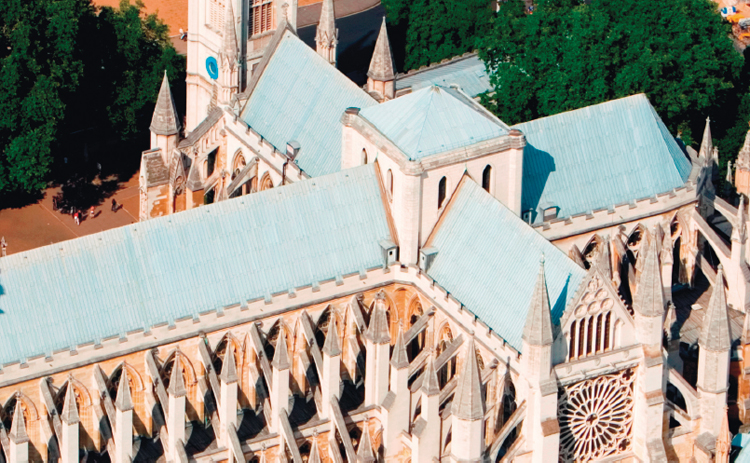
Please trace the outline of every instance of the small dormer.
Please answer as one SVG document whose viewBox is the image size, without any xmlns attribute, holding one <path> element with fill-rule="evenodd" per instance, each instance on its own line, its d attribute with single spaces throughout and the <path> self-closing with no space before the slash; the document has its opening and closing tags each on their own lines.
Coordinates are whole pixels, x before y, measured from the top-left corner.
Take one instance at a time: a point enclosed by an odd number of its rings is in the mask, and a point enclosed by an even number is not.
<svg viewBox="0 0 750 463">
<path fill-rule="evenodd" d="M 548 222 L 558 217 L 559 207 L 554 204 L 550 202 L 544 202 L 539 205 L 539 209 L 543 222 Z"/>
</svg>

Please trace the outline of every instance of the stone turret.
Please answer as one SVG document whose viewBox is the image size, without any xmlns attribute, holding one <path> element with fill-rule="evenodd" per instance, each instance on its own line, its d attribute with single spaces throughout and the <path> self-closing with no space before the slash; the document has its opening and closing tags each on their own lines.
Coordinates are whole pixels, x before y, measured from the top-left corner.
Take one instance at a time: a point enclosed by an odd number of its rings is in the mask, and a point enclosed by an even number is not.
<svg viewBox="0 0 750 463">
<path fill-rule="evenodd" d="M 221 70 L 218 81 L 220 88 L 218 99 L 219 104 L 232 105 L 232 98 L 239 90 L 239 48 L 237 39 L 236 24 L 236 19 L 232 5 L 233 1 L 230 0 L 226 2 L 224 26 L 220 56 L 221 62 Z"/>
<path fill-rule="evenodd" d="M 464 353 L 462 367 L 459 373 L 457 386 L 452 406 L 452 443 L 451 448 L 452 458 L 459 461 L 480 461 L 484 450 L 484 405 L 481 390 L 481 381 L 479 368 L 475 354 L 476 350 L 473 337 L 469 337 Z"/>
<path fill-rule="evenodd" d="M 385 293 L 381 291 L 375 297 L 373 312 L 369 325 L 365 334 L 366 342 L 365 404 L 370 405 L 380 405 L 388 391 L 389 377 L 388 379 L 390 356 L 390 340 Z"/>
<path fill-rule="evenodd" d="M 151 149 L 161 148 L 162 155 L 162 159 L 165 165 L 168 164 L 169 155 L 177 145 L 179 137 L 181 126 L 167 76 L 166 71 L 165 72 L 154 110 L 150 127 L 151 137 Z"/>
<path fill-rule="evenodd" d="M 316 31 L 315 41 L 317 53 L 334 66 L 336 66 L 338 37 L 338 30 L 335 24 L 334 4 L 332 0 L 323 0 L 320 18 Z"/>
<path fill-rule="evenodd" d="M 384 16 L 375 46 L 368 73 L 367 87 L 367 91 L 378 96 L 380 100 L 387 100 L 395 98 L 395 75 L 392 55 L 386 27 L 386 19 Z"/>
<path fill-rule="evenodd" d="M 704 162 L 708 162 L 711 159 L 713 148 L 712 138 L 710 124 L 710 118 L 707 117 L 702 139 L 699 151 L 699 156 Z"/>
<path fill-rule="evenodd" d="M 661 276 L 661 269 L 658 256 L 658 249 L 655 236 L 645 251 L 644 262 L 633 303 L 635 313 L 636 335 L 642 344 L 653 347 L 658 354 L 662 342 L 663 320 L 665 309 L 665 301 Z"/>
</svg>

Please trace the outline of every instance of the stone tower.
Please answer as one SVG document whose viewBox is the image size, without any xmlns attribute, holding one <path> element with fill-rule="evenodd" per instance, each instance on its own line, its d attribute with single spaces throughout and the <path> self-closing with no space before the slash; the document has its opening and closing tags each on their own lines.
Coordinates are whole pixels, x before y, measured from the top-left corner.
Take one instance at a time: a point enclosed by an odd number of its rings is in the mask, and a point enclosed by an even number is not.
<svg viewBox="0 0 750 463">
<path fill-rule="evenodd" d="M 151 137 L 151 149 L 161 148 L 163 162 L 167 164 L 170 154 L 177 144 L 181 127 L 167 77 L 166 70 L 163 79 L 154 111 L 150 127 Z"/>
<path fill-rule="evenodd" d="M 393 61 L 386 25 L 386 21 L 384 17 L 376 43 L 368 72 L 367 89 L 369 93 L 374 94 L 381 100 L 389 100 L 395 98 L 395 77 Z"/>
<path fill-rule="evenodd" d="M 336 58 L 338 39 L 338 30 L 335 25 L 335 17 L 333 0 L 323 0 L 320 18 L 316 32 L 315 40 L 317 53 L 334 66 L 336 65 Z"/>
<path fill-rule="evenodd" d="M 239 49 L 235 25 L 236 19 L 232 5 L 233 1 L 228 1 L 225 8 L 224 28 L 220 53 L 220 62 L 221 70 L 218 81 L 219 88 L 218 103 L 226 105 L 231 105 L 232 96 L 237 93 L 239 89 Z"/>
</svg>

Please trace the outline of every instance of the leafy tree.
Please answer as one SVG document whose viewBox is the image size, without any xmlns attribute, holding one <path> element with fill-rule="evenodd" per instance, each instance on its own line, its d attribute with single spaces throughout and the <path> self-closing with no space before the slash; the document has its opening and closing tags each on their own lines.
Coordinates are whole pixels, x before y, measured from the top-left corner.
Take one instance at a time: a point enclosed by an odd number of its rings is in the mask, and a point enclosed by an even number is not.
<svg viewBox="0 0 750 463">
<path fill-rule="evenodd" d="M 489 0 L 384 0 L 383 3 L 387 11 L 388 16 L 397 26 L 395 33 L 404 36 L 406 52 L 404 68 L 412 69 L 458 55 L 475 49 L 477 37 L 482 35 L 492 13 Z"/>
<path fill-rule="evenodd" d="M 0 205 L 13 195 L 35 193 L 46 187 L 52 165 L 79 151 L 72 148 L 82 132 L 89 139 L 123 141 L 129 143 L 145 139 L 141 135 L 147 131 L 148 121 L 164 70 L 176 83 L 184 80 L 184 59 L 177 55 L 168 38 L 166 26 L 153 15 L 141 15 L 142 4 L 131 5 L 124 0 L 118 9 L 93 7 L 89 0 L 3 0 L 0 7 Z"/>
<path fill-rule="evenodd" d="M 706 116 L 712 116 L 714 136 L 722 139 L 735 123 L 748 85 L 740 79 L 743 59 L 732 46 L 729 25 L 723 22 L 714 3 L 708 0 L 666 0 L 656 5 L 645 0 L 594 0 L 587 2 L 572 0 L 539 0 L 533 14 L 526 16 L 522 0 L 507 0 L 491 21 L 492 32 L 480 39 L 480 56 L 487 64 L 494 92 L 483 96 L 483 103 L 507 123 L 517 123 L 638 93 L 645 93 L 673 134 L 681 131 L 687 144 L 700 138 Z M 750 101 L 744 104 L 750 113 Z"/>
</svg>

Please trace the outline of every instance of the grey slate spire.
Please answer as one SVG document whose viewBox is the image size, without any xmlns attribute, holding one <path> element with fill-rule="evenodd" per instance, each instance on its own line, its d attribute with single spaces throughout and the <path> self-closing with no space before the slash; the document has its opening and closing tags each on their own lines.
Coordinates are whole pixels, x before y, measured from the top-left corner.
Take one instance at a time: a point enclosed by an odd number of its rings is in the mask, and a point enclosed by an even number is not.
<svg viewBox="0 0 750 463">
<path fill-rule="evenodd" d="M 376 295 L 374 307 L 371 319 L 365 335 L 369 339 L 376 344 L 384 344 L 390 342 L 390 337 L 387 318 L 384 306 L 385 304 L 385 296 L 380 292 Z"/>
<path fill-rule="evenodd" d="M 323 0 L 319 22 L 316 28 L 316 34 L 315 39 L 316 43 L 330 46 L 331 43 L 336 40 L 337 35 L 335 23 L 334 5 L 333 0 Z"/>
<path fill-rule="evenodd" d="M 332 321 L 329 326 L 329 328 L 324 344 L 323 349 L 323 353 L 331 357 L 337 356 L 342 353 L 339 342 L 339 339 L 336 327 L 336 323 Z"/>
<path fill-rule="evenodd" d="M 375 462 L 375 456 L 373 452 L 372 447 L 368 423 L 366 419 L 363 425 L 363 429 L 361 441 L 360 441 L 357 454 L 357 461 L 360 463 L 371 463 Z"/>
<path fill-rule="evenodd" d="M 713 286 L 713 291 L 704 317 L 699 339 L 699 345 L 701 349 L 705 349 L 714 352 L 721 352 L 726 351 L 730 348 L 732 343 L 728 317 L 726 297 L 724 289 L 724 282 L 723 267 L 720 265 L 717 273 L 716 280 Z"/>
<path fill-rule="evenodd" d="M 544 260 L 542 256 L 537 280 L 532 295 L 523 332 L 522 339 L 531 345 L 540 346 L 547 346 L 553 343 L 553 337 L 549 298 L 545 279 L 544 268 Z"/>
<path fill-rule="evenodd" d="M 228 346 L 225 354 L 221 372 L 220 377 L 221 381 L 227 384 L 231 384 L 237 382 L 238 380 L 234 355 L 234 349 L 232 343 L 228 343 Z"/>
<path fill-rule="evenodd" d="M 121 411 L 126 411 L 133 410 L 134 406 L 132 400 L 132 398 L 128 379 L 127 370 L 123 367 L 122 372 L 118 386 L 116 399 L 114 404 L 117 409 Z"/>
<path fill-rule="evenodd" d="M 400 329 L 397 338 L 393 351 L 390 362 L 391 366 L 399 370 L 405 368 L 409 366 L 409 362 L 406 350 L 406 347 L 404 337 L 404 333 L 402 329 Z"/>
<path fill-rule="evenodd" d="M 166 72 L 165 72 L 154 110 L 150 127 L 151 132 L 163 136 L 175 135 L 179 133 L 181 126 L 177 113 L 175 104 L 171 92 Z"/>
<path fill-rule="evenodd" d="M 236 63 L 239 49 L 237 40 L 235 23 L 236 21 L 232 6 L 233 0 L 227 0 L 227 5 L 225 9 L 225 20 L 222 44 L 222 51 L 223 57 L 229 61 L 229 66 L 233 67 Z"/>
<path fill-rule="evenodd" d="M 311 451 L 309 456 L 308 463 L 321 463 L 317 441 L 317 437 L 313 437 Z"/>
<path fill-rule="evenodd" d="M 290 368 L 290 364 L 288 354 L 286 339 L 284 335 L 280 333 L 278 340 L 275 351 L 274 357 L 272 361 L 272 366 L 279 370 L 284 370 Z"/>
<path fill-rule="evenodd" d="M 665 306 L 665 301 L 663 291 L 661 276 L 661 269 L 657 254 L 658 250 L 656 244 L 652 244 L 647 247 L 644 258 L 645 260 L 642 272 L 639 279 L 633 303 L 634 310 L 642 316 L 651 317 L 663 316 Z M 642 246 L 646 244 L 644 240 Z"/>
<path fill-rule="evenodd" d="M 422 383 L 421 390 L 429 397 L 435 396 L 440 393 L 440 388 L 434 363 L 434 359 L 430 358 L 427 362 L 427 366 L 424 374 L 424 378 Z"/>
<path fill-rule="evenodd" d="M 700 148 L 699 153 L 699 158 L 706 160 L 710 159 L 712 154 L 713 146 L 710 125 L 710 118 L 707 117 Z"/>
<path fill-rule="evenodd" d="M 170 377 L 170 383 L 167 392 L 171 395 L 175 397 L 184 397 L 187 393 L 184 382 L 181 363 L 179 356 L 175 356 L 175 357 Z"/>
<path fill-rule="evenodd" d="M 9 438 L 16 444 L 22 444 L 30 441 L 27 433 L 25 419 L 21 406 L 20 400 L 17 397 Z"/>
<path fill-rule="evenodd" d="M 374 80 L 381 81 L 387 81 L 394 80 L 395 76 L 392 55 L 386 27 L 386 18 L 384 16 L 374 50 L 369 69 L 367 75 Z"/>
<path fill-rule="evenodd" d="M 68 380 L 68 385 L 64 402 L 61 418 L 64 423 L 70 425 L 79 423 L 79 415 L 73 389 L 72 382 Z"/>
<path fill-rule="evenodd" d="M 479 369 L 476 359 L 475 350 L 475 344 L 472 336 L 470 337 L 466 347 L 463 365 L 458 378 L 458 382 L 452 406 L 452 414 L 462 420 L 472 421 L 482 419 L 484 415 L 484 406 L 481 391 L 481 381 Z"/>
</svg>

